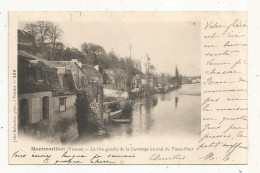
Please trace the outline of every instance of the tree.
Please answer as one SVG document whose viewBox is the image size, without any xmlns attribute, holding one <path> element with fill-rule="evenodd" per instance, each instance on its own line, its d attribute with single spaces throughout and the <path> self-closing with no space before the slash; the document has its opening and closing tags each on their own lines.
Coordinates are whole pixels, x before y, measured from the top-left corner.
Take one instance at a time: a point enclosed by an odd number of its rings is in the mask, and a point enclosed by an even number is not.
<svg viewBox="0 0 260 173">
<path fill-rule="evenodd" d="M 175 77 L 178 78 L 179 77 L 179 73 L 178 68 L 176 65 L 175 73 Z"/>
<path fill-rule="evenodd" d="M 91 43 L 83 43 L 81 46 L 81 51 L 87 54 L 90 53 L 96 53 L 105 54 L 105 51 L 103 47 L 99 45 Z"/>
<path fill-rule="evenodd" d="M 138 70 L 138 71 L 142 71 L 141 62 L 140 60 L 135 60 L 134 58 L 133 62 L 134 60 L 134 68 Z"/>
<path fill-rule="evenodd" d="M 102 59 L 105 55 L 106 57 L 106 53 L 103 47 L 99 45 L 91 43 L 83 43 L 81 46 L 81 51 L 86 54 L 88 59 L 87 62 L 88 62 L 93 65 L 102 65 L 101 61 L 99 60 Z"/>
<path fill-rule="evenodd" d="M 175 79 L 178 85 L 181 85 L 182 81 L 182 77 L 179 73 L 178 67 L 176 65 L 175 74 Z"/>
<path fill-rule="evenodd" d="M 152 64 L 150 64 L 150 68 L 148 69 L 150 69 L 150 73 L 153 74 L 155 73 L 156 67 Z"/>
<path fill-rule="evenodd" d="M 48 37 L 48 33 L 50 28 L 51 22 L 47 21 L 38 21 L 34 23 L 29 23 L 25 25 L 24 29 L 26 30 L 35 37 L 36 41 L 41 44 L 45 42 L 46 41 Z"/>
<path fill-rule="evenodd" d="M 62 45 L 60 42 L 58 46 L 57 44 L 57 40 L 61 38 L 63 32 L 61 28 L 56 24 L 48 21 L 38 21 L 34 23 L 29 23 L 25 25 L 24 29 L 28 31 L 30 34 L 34 36 L 37 43 L 39 43 L 40 48 L 42 55 L 46 58 L 54 59 L 56 54 L 57 46 L 62 47 Z M 46 41 L 50 41 L 51 45 L 51 47 L 50 48 L 45 46 Z"/>
<path fill-rule="evenodd" d="M 38 40 L 40 44 L 44 44 L 48 37 L 48 33 L 50 28 L 51 22 L 47 21 L 38 21 L 37 23 L 36 21 L 36 25 L 37 31 L 36 40 Z"/>
<path fill-rule="evenodd" d="M 37 25 L 33 23 L 28 23 L 30 24 L 26 24 L 24 28 L 26 30 L 32 35 L 36 38 L 37 34 L 38 34 L 37 29 Z"/>
<path fill-rule="evenodd" d="M 116 52 L 112 51 L 107 54 L 108 64 L 108 68 L 112 68 L 115 69 L 120 67 L 119 64 L 120 66 L 120 61 L 118 57 L 115 53 Z"/>
<path fill-rule="evenodd" d="M 48 29 L 47 36 L 51 43 L 51 59 L 53 59 L 55 55 L 56 51 L 56 41 L 61 38 L 63 31 L 58 25 L 51 23 L 49 23 Z"/>
<path fill-rule="evenodd" d="M 63 31 L 59 26 L 55 24 L 49 23 L 49 26 L 47 34 L 48 39 L 50 40 L 53 45 L 55 45 L 56 41 L 56 40 L 60 39 L 63 33 Z"/>
</svg>

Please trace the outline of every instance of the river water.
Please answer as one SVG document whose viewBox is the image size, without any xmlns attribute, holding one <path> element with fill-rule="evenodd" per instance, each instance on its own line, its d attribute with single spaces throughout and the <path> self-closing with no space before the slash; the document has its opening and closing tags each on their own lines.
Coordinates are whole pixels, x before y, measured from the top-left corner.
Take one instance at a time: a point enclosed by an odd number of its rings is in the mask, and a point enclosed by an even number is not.
<svg viewBox="0 0 260 173">
<path fill-rule="evenodd" d="M 130 117 L 132 121 L 129 123 L 111 123 L 109 129 L 110 138 L 118 138 L 142 136 L 150 138 L 162 135 L 173 136 L 183 136 L 195 137 L 200 135 L 200 121 L 201 123 L 200 98 L 201 92 L 200 84 L 187 84 L 176 90 L 172 91 L 168 93 L 152 95 L 144 98 L 136 99 Z"/>
</svg>

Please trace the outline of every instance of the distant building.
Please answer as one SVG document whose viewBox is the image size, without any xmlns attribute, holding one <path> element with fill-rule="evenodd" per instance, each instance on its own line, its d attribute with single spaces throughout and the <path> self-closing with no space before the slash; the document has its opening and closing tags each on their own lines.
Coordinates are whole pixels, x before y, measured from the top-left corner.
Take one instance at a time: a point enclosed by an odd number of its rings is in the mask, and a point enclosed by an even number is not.
<svg viewBox="0 0 260 173">
<path fill-rule="evenodd" d="M 147 79 L 146 78 L 142 78 L 141 81 L 142 85 L 146 85 L 147 83 Z"/>
<path fill-rule="evenodd" d="M 83 64 L 79 61 L 77 59 L 73 59 L 70 61 L 50 61 L 44 62 L 51 66 L 58 68 L 59 67 L 65 67 L 68 69 L 70 69 L 77 89 L 85 92 L 91 108 L 96 114 L 99 118 L 103 118 L 103 89 L 102 85 L 103 81 L 103 77 L 101 73 L 100 73 L 92 66 L 87 65 Z"/>
<path fill-rule="evenodd" d="M 126 91 L 126 72 L 124 70 L 120 69 L 108 69 L 104 71 L 104 88 L 109 89 L 115 90 Z"/>
<path fill-rule="evenodd" d="M 199 83 L 201 82 L 201 77 L 200 76 L 190 77 L 185 76 L 183 77 L 182 78 L 182 84 L 191 84 L 194 83 L 192 84 Z"/>
<path fill-rule="evenodd" d="M 88 79 L 88 82 L 91 83 L 97 82 L 101 84 L 103 84 L 103 75 L 96 69 L 91 65 L 83 64 L 82 66 L 83 70 L 85 73 Z"/>
<path fill-rule="evenodd" d="M 192 79 L 191 83 L 197 83 L 197 80 L 196 79 Z"/>
<path fill-rule="evenodd" d="M 153 74 L 148 74 L 147 79 L 148 79 L 148 83 L 150 87 L 157 87 L 158 85 L 158 80 L 157 76 L 156 76 Z"/>
<path fill-rule="evenodd" d="M 81 62 L 78 62 L 78 60 L 74 60 L 74 59 L 71 61 L 45 61 L 44 63 L 52 67 L 59 68 L 64 67 L 71 70 L 71 72 L 73 77 L 74 83 L 75 81 L 76 88 L 80 90 L 80 89 L 84 88 L 84 86 L 87 82 L 87 77 L 83 70 Z"/>
<path fill-rule="evenodd" d="M 197 78 L 197 83 L 201 83 L 201 79 L 199 78 Z"/>
<path fill-rule="evenodd" d="M 35 41 L 35 37 L 28 32 L 27 32 L 23 30 L 18 30 L 18 43 L 17 47 L 18 45 L 18 50 L 23 50 L 29 52 L 35 53 L 36 52 L 38 48 L 36 43 Z"/>
<path fill-rule="evenodd" d="M 140 74 L 138 74 L 134 76 L 133 79 L 132 88 L 135 89 L 141 89 L 142 85 L 142 75 Z"/>
<path fill-rule="evenodd" d="M 34 43 L 35 45 L 35 37 L 28 32 L 27 32 L 23 30 L 18 30 L 18 44 L 20 44 L 32 46 Z"/>
</svg>

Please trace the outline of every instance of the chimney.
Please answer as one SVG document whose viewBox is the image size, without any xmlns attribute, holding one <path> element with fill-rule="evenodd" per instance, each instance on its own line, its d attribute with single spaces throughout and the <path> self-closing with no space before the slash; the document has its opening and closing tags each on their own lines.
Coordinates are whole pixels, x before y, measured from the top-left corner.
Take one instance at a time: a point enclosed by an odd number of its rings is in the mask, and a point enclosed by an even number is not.
<svg viewBox="0 0 260 173">
<path fill-rule="evenodd" d="M 37 66 L 39 61 L 37 60 L 29 60 L 29 64 L 30 62 L 29 67 L 36 66 Z"/>
<path fill-rule="evenodd" d="M 99 65 L 95 65 L 94 67 L 98 72 L 99 70 Z"/>
<path fill-rule="evenodd" d="M 72 62 L 74 62 L 78 63 L 78 59 L 71 59 Z"/>
<path fill-rule="evenodd" d="M 80 68 L 82 68 L 82 64 L 79 60 L 78 63 L 78 64 Z"/>
</svg>

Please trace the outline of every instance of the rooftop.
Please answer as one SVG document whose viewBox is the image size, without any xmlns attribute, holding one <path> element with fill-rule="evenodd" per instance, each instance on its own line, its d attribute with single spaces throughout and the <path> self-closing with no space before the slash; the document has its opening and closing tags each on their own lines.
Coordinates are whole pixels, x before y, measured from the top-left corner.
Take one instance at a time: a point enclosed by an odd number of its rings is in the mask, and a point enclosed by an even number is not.
<svg viewBox="0 0 260 173">
<path fill-rule="evenodd" d="M 70 90 L 68 91 L 64 91 L 61 86 L 59 80 L 57 73 L 58 69 L 47 65 L 40 61 L 39 60 L 39 57 L 34 56 L 24 52 L 19 51 L 18 54 L 18 92 L 23 93 L 39 92 L 48 91 L 52 91 L 53 95 L 65 95 L 72 94 L 76 91 L 73 79 L 71 73 L 68 74 L 69 84 L 68 83 Z M 36 77 L 37 69 L 41 69 L 40 70 L 42 76 L 42 80 L 37 80 Z M 31 61 L 33 60 L 38 60 L 38 61 Z"/>
<path fill-rule="evenodd" d="M 91 65 L 83 64 L 82 67 L 86 72 L 86 75 L 95 76 L 102 77 L 102 74 L 98 71 Z"/>
</svg>

